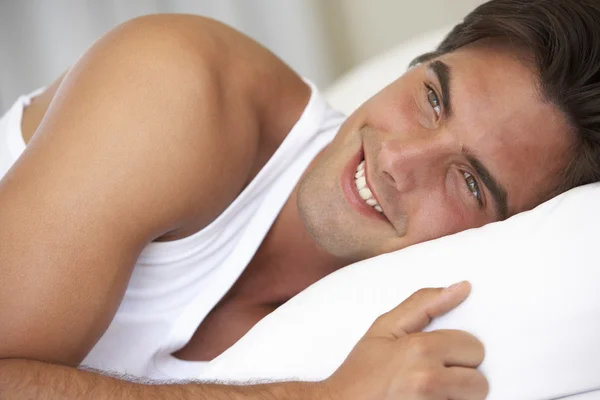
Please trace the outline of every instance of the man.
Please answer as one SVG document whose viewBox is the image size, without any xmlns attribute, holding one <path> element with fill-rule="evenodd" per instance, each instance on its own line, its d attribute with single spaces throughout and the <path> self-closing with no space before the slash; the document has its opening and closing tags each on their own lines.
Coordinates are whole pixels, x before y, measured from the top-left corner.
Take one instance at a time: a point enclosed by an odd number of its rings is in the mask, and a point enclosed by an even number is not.
<svg viewBox="0 0 600 400">
<path fill-rule="evenodd" d="M 418 333 L 430 319 L 456 306 L 468 293 L 468 286 L 421 292 L 376 322 L 345 363 L 330 379 L 318 384 L 292 383 L 242 387 L 197 384 L 162 386 L 135 384 L 67 367 L 112 362 L 126 370 L 131 364 L 156 377 L 160 368 L 188 368 L 184 361 L 208 361 L 224 351 L 265 315 L 316 280 L 352 262 L 504 218 L 529 209 L 557 193 L 600 178 L 600 130 L 596 102 L 600 56 L 596 49 L 600 8 L 593 0 L 494 0 L 476 10 L 431 54 L 353 113 L 337 131 L 340 120 L 296 74 L 263 48 L 222 24 L 192 16 L 151 16 L 128 22 L 99 40 L 68 73 L 26 108 L 21 125 L 27 148 L 0 183 L 0 262 L 3 278 L 0 284 L 0 392 L 6 397 L 89 398 L 347 398 L 482 399 L 486 393 L 485 379 L 475 369 L 483 357 L 482 345 L 465 332 Z M 136 350 L 125 355 L 123 342 Z"/>
</svg>

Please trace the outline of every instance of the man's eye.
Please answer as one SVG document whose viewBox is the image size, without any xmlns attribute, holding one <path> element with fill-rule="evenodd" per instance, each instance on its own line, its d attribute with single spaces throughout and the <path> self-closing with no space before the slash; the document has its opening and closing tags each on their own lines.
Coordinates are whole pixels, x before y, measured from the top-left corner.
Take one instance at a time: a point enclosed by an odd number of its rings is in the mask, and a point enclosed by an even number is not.
<svg viewBox="0 0 600 400">
<path fill-rule="evenodd" d="M 434 90 L 431 87 L 427 86 L 428 90 L 428 94 L 427 96 L 429 104 L 431 105 L 438 118 L 441 116 L 441 105 L 438 96 Z"/>
<path fill-rule="evenodd" d="M 467 172 L 463 172 L 464 177 L 466 183 L 469 190 L 476 198 L 480 205 L 483 205 L 482 200 L 481 193 L 479 187 L 479 186 L 476 180 L 472 175 Z"/>
</svg>

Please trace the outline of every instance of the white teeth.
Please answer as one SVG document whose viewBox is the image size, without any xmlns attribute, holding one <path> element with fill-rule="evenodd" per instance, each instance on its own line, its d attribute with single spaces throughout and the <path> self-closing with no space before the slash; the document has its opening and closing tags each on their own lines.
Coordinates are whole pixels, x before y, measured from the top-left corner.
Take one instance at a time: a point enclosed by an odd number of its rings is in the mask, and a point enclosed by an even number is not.
<svg viewBox="0 0 600 400">
<path fill-rule="evenodd" d="M 359 190 L 364 189 L 366 186 L 366 178 L 363 176 L 362 176 L 355 179 L 356 185 Z M 368 197 L 367 198 L 368 200 Z"/>
<path fill-rule="evenodd" d="M 359 193 L 360 197 L 364 200 L 367 200 L 373 197 L 372 194 L 372 193 L 368 188 L 364 187 L 365 188 L 359 189 Z"/>
<path fill-rule="evenodd" d="M 355 175 L 355 183 L 360 196 L 368 205 L 374 207 L 376 211 L 377 211 L 383 214 L 383 211 L 381 207 L 375 199 L 371 191 L 368 187 L 366 181 L 366 177 L 364 171 L 365 160 L 364 160 L 357 166 L 357 171 Z"/>
</svg>

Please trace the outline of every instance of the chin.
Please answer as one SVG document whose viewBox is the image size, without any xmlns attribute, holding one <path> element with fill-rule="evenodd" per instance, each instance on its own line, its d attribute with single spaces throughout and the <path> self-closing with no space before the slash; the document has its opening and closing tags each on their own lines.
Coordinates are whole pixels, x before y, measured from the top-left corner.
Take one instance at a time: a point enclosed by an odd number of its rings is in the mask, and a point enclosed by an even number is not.
<svg viewBox="0 0 600 400">
<path fill-rule="evenodd" d="M 299 207 L 300 217 L 307 231 L 316 244 L 329 254 L 341 260 L 347 265 L 384 254 L 400 250 L 408 246 L 399 242 L 399 238 L 396 237 L 385 240 L 378 240 L 372 239 L 371 235 L 359 235 L 361 227 L 350 223 L 340 218 L 335 218 L 336 213 L 330 214 L 325 210 L 317 205 L 313 205 L 313 207 Z"/>
<path fill-rule="evenodd" d="M 372 251 L 368 251 L 368 245 L 364 237 L 360 237 L 356 236 L 357 228 L 348 228 L 348 221 L 344 221 L 339 210 L 337 210 L 329 203 L 325 203 L 313 202 L 314 198 L 300 195 L 301 191 L 299 190 L 297 199 L 300 218 L 306 230 L 315 243 L 327 253 L 341 260 L 347 265 L 376 255 Z"/>
<path fill-rule="evenodd" d="M 346 262 L 347 264 L 377 255 L 377 251 L 380 247 L 377 232 L 364 233 L 364 221 L 348 204 L 339 179 L 343 169 L 343 162 L 336 162 L 332 159 L 325 157 L 311 169 L 306 172 L 298 184 L 296 200 L 298 213 L 306 230 L 316 244 L 329 254 Z"/>
<path fill-rule="evenodd" d="M 351 256 L 348 251 L 348 238 L 340 234 L 342 222 L 340 216 L 340 210 L 335 206 L 336 202 L 332 198 L 332 191 L 328 189 L 319 188 L 317 174 L 307 174 L 299 183 L 297 195 L 297 207 L 300 218 L 304 226 L 311 237 L 316 243 L 328 253 L 339 258 L 347 259 Z"/>
</svg>

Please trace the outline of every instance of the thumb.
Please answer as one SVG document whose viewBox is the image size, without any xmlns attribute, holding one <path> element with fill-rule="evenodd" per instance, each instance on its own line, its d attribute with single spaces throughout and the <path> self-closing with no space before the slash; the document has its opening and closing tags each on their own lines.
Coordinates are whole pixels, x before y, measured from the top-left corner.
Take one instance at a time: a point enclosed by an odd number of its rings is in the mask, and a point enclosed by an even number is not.
<svg viewBox="0 0 600 400">
<path fill-rule="evenodd" d="M 433 318 L 438 317 L 446 313 L 460 305 L 468 296 L 471 290 L 470 282 L 464 281 L 445 288 L 430 288 L 422 289 L 416 292 L 395 308 L 377 319 L 367 333 L 366 336 L 374 336 L 400 338 L 412 333 L 420 332 L 430 323 Z"/>
</svg>

